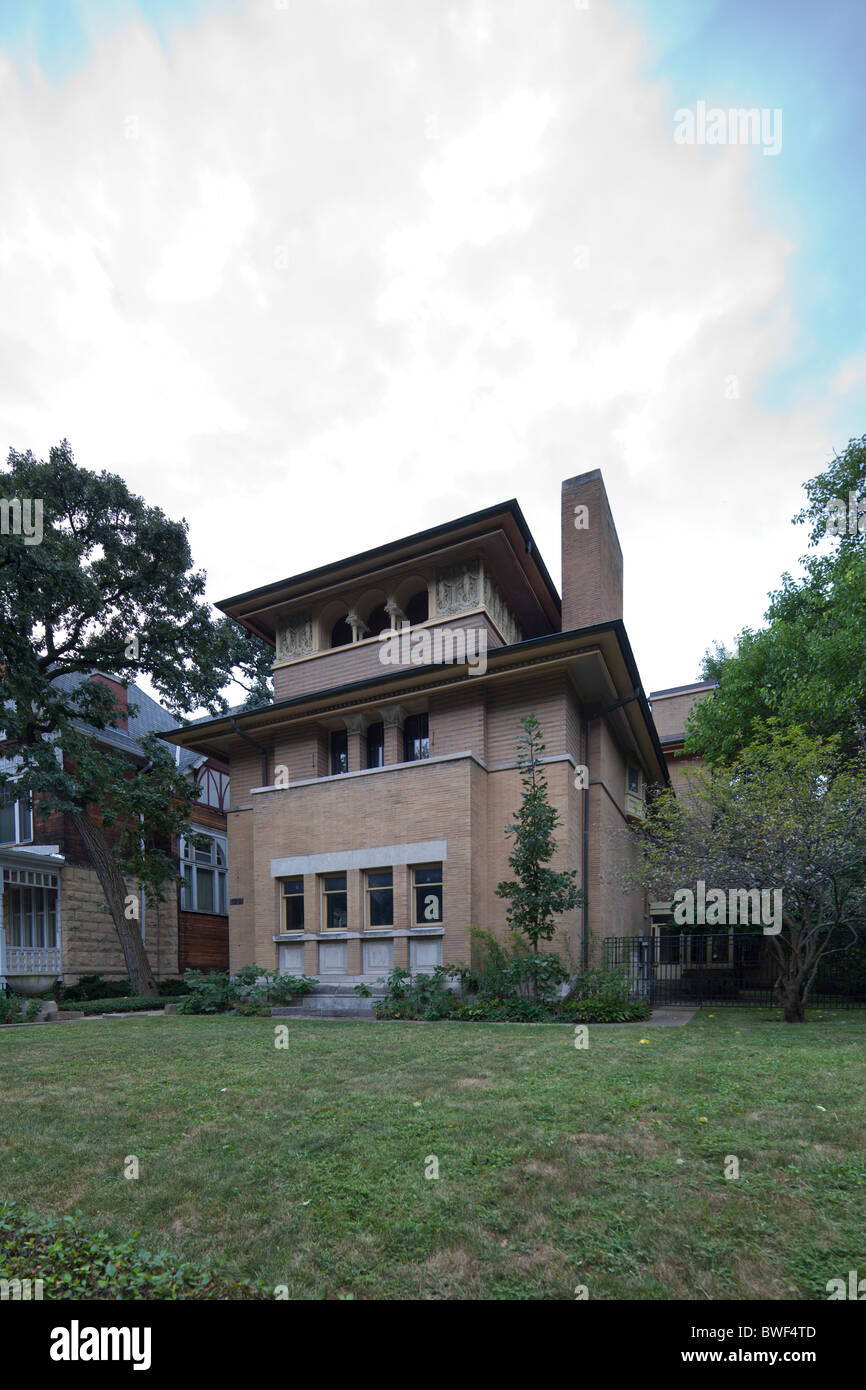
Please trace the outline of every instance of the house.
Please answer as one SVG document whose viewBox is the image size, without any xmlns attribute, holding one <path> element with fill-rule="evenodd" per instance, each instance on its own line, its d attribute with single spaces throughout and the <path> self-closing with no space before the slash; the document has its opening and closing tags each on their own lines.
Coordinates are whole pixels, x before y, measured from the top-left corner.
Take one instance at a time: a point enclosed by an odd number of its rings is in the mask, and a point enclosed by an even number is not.
<svg viewBox="0 0 866 1390">
<path fill-rule="evenodd" d="M 645 788 L 670 780 L 666 759 L 623 623 L 623 560 L 601 474 L 598 469 L 564 481 L 561 490 L 562 596 L 552 582 L 518 504 L 512 500 L 223 601 L 221 610 L 274 647 L 274 699 L 267 707 L 191 723 L 165 736 L 181 748 L 228 765 L 233 793 L 228 819 L 229 934 L 231 969 L 254 963 L 336 984 L 374 981 L 394 967 L 420 970 L 471 959 L 470 923 L 506 933 L 505 903 L 495 893 L 497 883 L 510 876 L 505 829 L 522 798 L 517 756 L 521 717 L 534 712 L 542 725 L 548 792 L 561 817 L 554 867 L 574 869 L 588 902 L 563 916 L 551 946 L 576 966 L 595 958 L 599 939 L 650 931 L 647 903 L 622 892 L 615 873 L 630 849 L 623 829 L 643 817 Z"/>
<path fill-rule="evenodd" d="M 57 978 L 72 985 L 84 974 L 125 977 L 127 967 L 98 877 L 69 817 L 61 813 L 42 818 L 29 797 L 16 798 L 8 786 L 0 806 L 0 982 L 23 992 L 49 988 Z M 208 834 L 210 845 L 204 850 L 183 842 L 174 846 L 183 880 L 178 890 L 169 884 L 163 902 L 149 908 L 140 889 L 139 911 L 147 953 L 157 979 L 179 975 L 188 967 L 226 968 L 228 960 L 226 813 L 229 801 L 228 765 L 184 749 L 176 749 L 177 762 L 202 789 L 191 819 L 197 832 Z M 133 765 L 146 761 L 139 741 L 147 732 L 162 732 L 175 726 L 174 718 L 137 685 L 124 686 L 112 676 L 97 672 L 88 677 L 111 688 L 117 704 L 116 724 L 91 734 L 107 747 L 125 753 Z M 85 677 L 58 677 L 64 688 L 72 688 Z M 119 832 L 105 828 L 110 844 Z"/>
</svg>

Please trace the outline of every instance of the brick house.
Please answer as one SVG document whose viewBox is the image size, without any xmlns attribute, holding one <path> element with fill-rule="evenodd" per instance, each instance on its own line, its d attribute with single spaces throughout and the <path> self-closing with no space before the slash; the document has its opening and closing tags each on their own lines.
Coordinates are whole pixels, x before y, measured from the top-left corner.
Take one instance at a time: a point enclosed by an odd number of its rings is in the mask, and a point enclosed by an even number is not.
<svg viewBox="0 0 866 1390">
<path fill-rule="evenodd" d="M 576 965 L 594 958 L 599 938 L 649 931 L 648 905 L 620 889 L 615 872 L 629 848 L 622 829 L 643 816 L 645 787 L 669 781 L 667 762 L 622 621 L 622 556 L 601 475 L 598 470 L 564 481 L 561 492 L 562 597 L 553 585 L 517 502 L 513 500 L 227 600 L 217 606 L 274 647 L 274 700 L 264 708 L 191 723 L 166 737 L 181 747 L 229 766 L 233 800 L 228 815 L 229 930 L 231 969 L 253 963 L 338 984 L 376 980 L 393 966 L 420 970 L 471 958 L 470 923 L 505 933 L 505 905 L 493 890 L 508 875 L 506 827 L 521 799 L 517 752 L 521 716 L 534 711 L 542 726 L 550 798 L 562 817 L 554 866 L 574 869 L 589 903 L 564 915 L 551 946 Z"/>
<path fill-rule="evenodd" d="M 8 791 L 0 810 L 0 982 L 22 991 L 48 989 L 58 977 L 70 985 L 87 973 L 116 978 L 127 975 L 124 958 L 100 883 L 70 818 L 58 812 L 47 818 L 39 816 L 28 798 L 17 798 Z M 196 850 L 182 842 L 174 848 L 184 880 L 179 889 L 167 886 L 163 903 L 148 908 L 142 894 L 139 909 L 147 952 L 157 979 L 180 975 L 188 967 L 227 967 L 228 959 L 226 814 L 229 796 L 228 767 L 224 762 L 177 748 L 177 761 L 203 790 L 192 817 L 195 828 L 211 837 L 209 850 Z M 162 732 L 175 726 L 173 717 L 136 685 L 126 687 L 111 677 L 96 672 L 90 677 L 113 690 L 118 708 L 116 726 L 92 734 L 109 748 L 125 753 L 133 764 L 145 762 L 139 740 L 148 732 Z M 68 689 L 83 678 L 66 676 L 58 680 Z M 106 828 L 109 844 L 119 832 Z"/>
</svg>

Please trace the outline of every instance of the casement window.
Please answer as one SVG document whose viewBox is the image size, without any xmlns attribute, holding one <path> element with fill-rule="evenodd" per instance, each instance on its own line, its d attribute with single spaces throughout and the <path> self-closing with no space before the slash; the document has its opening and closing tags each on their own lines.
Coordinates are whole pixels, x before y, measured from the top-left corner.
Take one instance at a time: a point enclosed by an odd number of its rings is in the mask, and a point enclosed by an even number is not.
<svg viewBox="0 0 866 1390">
<path fill-rule="evenodd" d="M 440 925 L 443 921 L 443 891 L 442 864 L 415 866 L 412 872 L 413 892 L 413 925 L 418 926 Z"/>
<path fill-rule="evenodd" d="M 390 869 L 379 871 L 368 871 L 366 875 L 366 924 L 367 928 L 380 927 L 392 927 L 394 923 L 393 898 L 393 873 Z"/>
<path fill-rule="evenodd" d="M 407 717 L 404 726 L 404 761 L 411 761 L 429 758 L 429 738 L 428 715 L 424 713 Z"/>
<path fill-rule="evenodd" d="M 637 768 L 630 766 L 627 769 L 627 789 L 629 793 L 636 795 L 640 795 L 640 774 Z"/>
<path fill-rule="evenodd" d="M 286 933 L 304 931 L 304 882 L 302 876 L 282 879 L 282 931 Z"/>
<path fill-rule="evenodd" d="M 366 733 L 367 759 L 367 769 L 384 766 L 384 722 L 378 722 L 368 725 Z"/>
<path fill-rule="evenodd" d="M 21 869 L 3 868 L 4 886 L 3 899 L 7 946 L 12 947 L 54 948 L 57 944 L 58 875 L 53 873 Z"/>
<path fill-rule="evenodd" d="M 348 773 L 348 734 L 346 730 L 334 731 L 330 734 L 330 765 L 331 775 L 339 775 Z"/>
<path fill-rule="evenodd" d="M 182 880 L 181 891 L 181 908 L 185 910 L 222 914 L 227 914 L 227 858 L 225 837 L 196 831 L 197 836 L 201 834 L 207 841 L 205 848 L 196 848 L 190 840 L 182 838 L 180 844 Z"/>
<path fill-rule="evenodd" d="M 322 926 L 324 931 L 342 931 L 347 929 L 347 876 L 344 874 L 328 875 L 322 877 Z"/>
<path fill-rule="evenodd" d="M 12 787 L 6 786 L 0 792 L 0 844 L 20 844 L 33 841 L 33 822 L 30 795 L 14 799 Z"/>
</svg>

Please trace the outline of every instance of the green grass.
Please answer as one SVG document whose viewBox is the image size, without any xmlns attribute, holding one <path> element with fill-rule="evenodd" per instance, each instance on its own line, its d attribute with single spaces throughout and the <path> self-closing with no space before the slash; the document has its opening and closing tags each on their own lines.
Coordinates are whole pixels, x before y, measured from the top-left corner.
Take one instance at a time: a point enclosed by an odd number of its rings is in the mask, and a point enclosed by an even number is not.
<svg viewBox="0 0 866 1390">
<path fill-rule="evenodd" d="M 84 1224 L 120 1240 L 137 1231 L 149 1250 L 166 1247 L 188 1262 L 226 1265 L 231 1274 L 287 1286 L 290 1298 L 573 1298 L 576 1285 L 586 1284 L 590 1298 L 826 1298 L 827 1280 L 866 1269 L 863 1063 L 866 1013 L 814 1014 L 805 1026 L 784 1026 L 766 1012 L 707 1009 L 686 1028 L 591 1026 L 589 1049 L 576 1050 L 569 1027 L 437 1023 L 289 1022 L 287 1051 L 274 1048 L 274 1020 L 219 1017 L 135 1018 L 10 1030 L 2 1035 L 3 1127 L 0 1136 L 0 1195 L 51 1215 L 80 1211 Z M 127 1155 L 140 1159 L 139 1180 L 122 1176 Z M 739 1158 L 739 1180 L 724 1177 L 726 1156 Z M 438 1158 L 439 1180 L 424 1178 L 429 1155 Z"/>
</svg>

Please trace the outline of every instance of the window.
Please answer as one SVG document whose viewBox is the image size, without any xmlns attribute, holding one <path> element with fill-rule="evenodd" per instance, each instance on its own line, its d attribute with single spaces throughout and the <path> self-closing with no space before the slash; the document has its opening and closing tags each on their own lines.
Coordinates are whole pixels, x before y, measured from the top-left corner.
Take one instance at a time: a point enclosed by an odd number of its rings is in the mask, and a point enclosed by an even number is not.
<svg viewBox="0 0 866 1390">
<path fill-rule="evenodd" d="M 635 795 L 639 795 L 640 789 L 640 776 L 639 772 L 636 768 L 629 766 L 627 770 L 627 788 L 628 792 Z"/>
<path fill-rule="evenodd" d="M 404 727 L 404 761 L 411 761 L 429 758 L 429 742 L 428 715 L 424 713 L 407 717 Z"/>
<path fill-rule="evenodd" d="M 331 775 L 340 775 L 348 772 L 348 734 L 346 730 L 332 732 L 330 736 L 330 761 Z"/>
<path fill-rule="evenodd" d="M 376 768 L 384 766 L 384 722 L 377 722 L 369 725 L 366 732 L 367 752 L 367 768 Z"/>
<path fill-rule="evenodd" d="M 18 844 L 31 841 L 33 837 L 32 813 L 29 795 L 13 800 L 12 788 L 8 786 L 0 789 L 0 844 Z"/>
<path fill-rule="evenodd" d="M 413 871 L 414 925 L 423 926 L 442 924 L 443 919 L 443 902 L 442 865 L 417 866 Z"/>
<path fill-rule="evenodd" d="M 7 944 L 11 947 L 52 948 L 58 946 L 57 921 L 58 879 L 56 874 L 31 870 L 6 868 L 3 872 L 4 884 L 4 912 L 6 920 Z"/>
<path fill-rule="evenodd" d="M 181 909 L 219 914 L 227 914 L 227 899 L 226 842 L 224 837 L 196 832 L 207 842 L 204 848 L 196 848 L 190 840 L 181 838 L 181 868 L 182 872 Z"/>
<path fill-rule="evenodd" d="M 405 607 L 405 612 L 410 625 L 416 625 L 427 621 L 429 613 L 428 591 L 424 589 L 419 591 L 410 598 Z"/>
<path fill-rule="evenodd" d="M 393 906 L 393 872 L 389 870 L 369 871 L 366 876 L 367 909 L 366 916 L 367 927 L 392 927 L 394 923 Z"/>
<path fill-rule="evenodd" d="M 282 930 L 286 933 L 304 931 L 304 885 L 302 876 L 282 880 L 283 888 L 283 898 Z"/>
<path fill-rule="evenodd" d="M 350 644 L 353 642 L 353 631 L 345 617 L 341 617 L 334 625 L 331 632 L 330 645 L 332 648 Z"/>
<path fill-rule="evenodd" d="M 229 777 L 227 773 L 206 764 L 195 773 L 195 780 L 201 790 L 198 804 L 208 805 L 222 812 L 226 811 L 229 806 Z"/>
<path fill-rule="evenodd" d="M 346 873 L 342 874 L 325 876 L 322 881 L 323 930 L 347 930 L 347 906 Z"/>
</svg>

